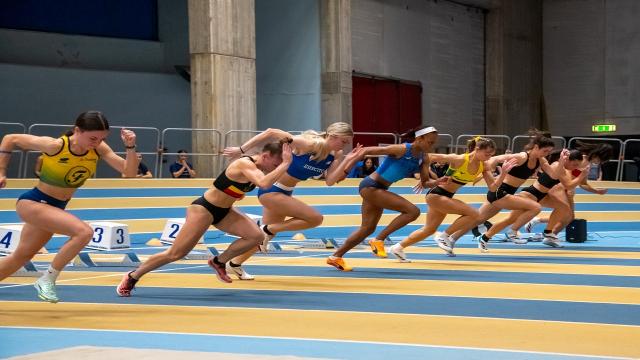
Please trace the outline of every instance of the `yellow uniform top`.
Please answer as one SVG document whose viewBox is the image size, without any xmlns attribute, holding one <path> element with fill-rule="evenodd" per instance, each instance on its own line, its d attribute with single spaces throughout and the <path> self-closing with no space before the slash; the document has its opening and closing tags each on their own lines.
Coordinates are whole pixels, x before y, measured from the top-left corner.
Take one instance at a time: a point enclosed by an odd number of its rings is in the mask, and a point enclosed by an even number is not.
<svg viewBox="0 0 640 360">
<path fill-rule="evenodd" d="M 458 168 L 449 168 L 448 174 L 452 179 L 456 183 L 463 185 L 472 182 L 476 179 L 478 175 L 482 173 L 484 168 L 484 163 L 480 162 L 477 172 L 473 174 L 468 171 L 469 161 L 469 153 L 465 153 L 464 163 Z"/>
<path fill-rule="evenodd" d="M 83 185 L 83 183 L 95 173 L 97 163 L 99 156 L 96 151 L 92 149 L 83 154 L 76 154 L 72 153 L 68 136 L 65 135 L 61 137 L 63 144 L 61 148 L 56 154 L 50 155 L 43 153 L 43 158 L 40 176 L 40 180 L 51 185 L 66 188 L 77 188 Z"/>
</svg>

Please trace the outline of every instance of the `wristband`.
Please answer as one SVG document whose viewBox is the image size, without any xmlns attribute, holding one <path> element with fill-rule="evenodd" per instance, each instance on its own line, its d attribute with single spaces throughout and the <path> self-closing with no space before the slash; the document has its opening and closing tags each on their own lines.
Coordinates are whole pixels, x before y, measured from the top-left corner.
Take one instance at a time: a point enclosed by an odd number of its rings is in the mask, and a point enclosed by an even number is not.
<svg viewBox="0 0 640 360">
<path fill-rule="evenodd" d="M 136 145 L 132 145 L 134 146 L 125 146 L 126 149 L 135 149 L 136 147 Z"/>
<path fill-rule="evenodd" d="M 242 154 L 244 154 L 245 153 L 241 146 L 239 146 L 239 148 Z"/>
<path fill-rule="evenodd" d="M 0 150 L 0 154 L 12 154 L 12 151 Z"/>
</svg>

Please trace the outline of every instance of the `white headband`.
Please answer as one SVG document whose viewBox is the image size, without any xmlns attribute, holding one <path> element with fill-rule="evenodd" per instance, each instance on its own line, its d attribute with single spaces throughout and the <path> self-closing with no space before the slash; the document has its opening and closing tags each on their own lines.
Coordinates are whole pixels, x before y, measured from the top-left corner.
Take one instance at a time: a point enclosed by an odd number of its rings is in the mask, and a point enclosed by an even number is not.
<svg viewBox="0 0 640 360">
<path fill-rule="evenodd" d="M 426 127 L 415 132 L 415 137 L 418 137 L 429 133 L 436 132 L 437 132 L 437 129 L 434 127 Z"/>
</svg>

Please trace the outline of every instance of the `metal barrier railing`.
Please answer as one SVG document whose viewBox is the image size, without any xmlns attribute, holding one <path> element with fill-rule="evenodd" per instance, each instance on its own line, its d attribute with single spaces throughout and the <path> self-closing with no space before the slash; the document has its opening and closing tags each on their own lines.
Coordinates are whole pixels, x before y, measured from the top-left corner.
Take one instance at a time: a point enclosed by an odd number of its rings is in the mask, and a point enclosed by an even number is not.
<svg viewBox="0 0 640 360">
<path fill-rule="evenodd" d="M 157 159 L 157 149 L 159 142 L 160 131 L 158 128 L 150 127 L 124 126 L 112 125 L 109 130 L 119 130 L 124 128 L 136 132 L 137 142 L 141 144 L 147 144 L 152 143 L 155 148 L 151 151 L 137 151 L 143 154 L 155 154 Z M 69 130 L 73 129 L 73 125 L 49 124 L 44 124 L 38 123 L 30 125 L 27 132 L 32 135 L 58 137 L 62 135 L 59 129 Z M 30 167 L 29 161 L 32 154 L 40 154 L 40 151 L 27 151 L 23 164 L 22 177 L 26 178 Z M 117 144 L 122 144 L 120 138 L 120 131 L 110 131 L 106 142 L 113 147 Z M 99 163 L 98 167 L 93 177 L 97 177 L 98 173 L 102 171 L 110 171 L 108 165 Z M 126 152 L 122 151 L 113 151 L 119 155 L 126 156 Z M 141 138 L 149 137 L 150 141 L 140 141 Z M 156 171 L 156 167 L 154 163 L 154 172 Z"/>
<path fill-rule="evenodd" d="M 153 127 L 123 126 L 112 125 L 110 128 L 112 130 L 106 140 L 108 144 L 114 148 L 117 143 L 119 147 L 124 147 L 120 138 L 120 129 L 124 129 L 133 130 L 136 134 L 136 141 L 139 145 L 135 151 L 143 155 L 154 155 L 154 163 L 151 171 L 155 178 L 157 175 L 157 165 L 159 157 L 157 150 L 160 143 L 160 129 Z M 99 163 L 99 167 L 96 171 L 96 177 L 98 172 L 99 171 L 108 171 L 114 173 L 108 165 Z M 126 151 L 113 151 L 117 154 L 126 157 Z M 149 144 L 153 146 L 153 149 L 148 149 Z M 118 172 L 117 176 L 122 176 Z M 116 129 L 119 131 L 112 131 Z"/>
<path fill-rule="evenodd" d="M 511 138 L 506 135 L 481 135 L 482 137 L 492 139 L 495 141 L 498 148 L 497 150 L 503 149 L 504 150 L 511 149 Z M 456 142 L 455 149 L 457 154 L 462 149 L 466 149 L 466 144 L 467 140 L 471 139 L 479 135 L 463 134 L 456 137 Z M 506 141 L 506 145 L 502 143 Z"/>
<path fill-rule="evenodd" d="M 166 133 L 175 132 L 191 132 L 191 137 L 188 143 L 195 142 L 197 148 L 201 141 L 210 142 L 213 152 L 195 153 L 189 153 L 190 156 L 209 156 L 213 158 L 212 164 L 214 168 L 222 164 L 221 150 L 231 145 L 232 136 L 255 135 L 263 132 L 258 130 L 230 130 L 223 135 L 216 129 L 168 128 L 162 130 L 152 127 L 118 126 L 111 126 L 112 130 L 126 128 L 136 131 L 138 138 L 138 143 L 145 147 L 151 143 L 156 149 L 139 149 L 142 155 L 154 155 L 154 164 L 150 168 L 155 177 L 162 177 L 163 164 L 162 157 L 169 155 L 177 155 L 177 152 L 160 152 L 159 147 L 166 146 L 169 139 Z M 615 180 L 620 181 L 624 177 L 626 165 L 636 163 L 625 157 L 631 153 L 630 147 L 640 142 L 640 139 L 631 139 L 624 141 L 614 138 L 574 137 L 567 142 L 563 137 L 555 136 L 551 138 L 560 146 L 570 148 L 576 140 L 591 142 L 604 142 L 613 143 L 619 146 L 618 157 L 608 161 L 617 163 Z M 26 133 L 39 136 L 48 136 L 57 137 L 61 135 L 60 129 L 71 130 L 73 125 L 49 124 L 33 124 L 27 128 L 21 123 L 0 122 L 1 134 L 12 133 Z M 450 134 L 439 134 L 436 147 L 447 147 L 447 152 L 454 152 L 459 153 L 461 149 L 466 149 L 466 140 L 477 136 L 469 134 L 460 135 L 454 140 L 454 136 Z M 530 137 L 526 135 L 519 135 L 512 138 L 506 135 L 482 135 L 485 137 L 495 139 L 499 149 L 509 149 L 515 151 L 518 143 Z M 31 167 L 29 162 L 33 154 L 39 154 L 39 151 L 28 151 L 14 150 L 14 152 L 19 153 L 17 177 L 26 177 Z M 355 135 L 362 136 L 382 136 L 391 137 L 396 144 L 401 142 L 399 135 L 391 133 L 361 132 L 356 132 Z M 119 132 L 113 130 L 107 139 L 107 143 L 116 144 L 120 142 L 113 137 L 119 137 Z M 201 139 L 194 132 L 206 132 L 213 132 L 213 138 Z M 116 154 L 125 156 L 126 152 L 116 150 Z M 295 136 L 303 131 L 288 131 Z"/>
<path fill-rule="evenodd" d="M 517 148 L 518 149 L 524 148 L 528 143 L 530 138 L 532 138 L 528 135 L 517 135 L 512 138 L 511 143 L 511 150 L 512 152 L 516 152 L 516 144 L 517 142 L 521 142 L 520 139 L 526 140 L 522 146 Z M 553 136 L 551 137 L 555 144 L 561 148 L 565 148 L 567 143 L 565 138 L 563 137 L 557 136 Z"/>
<path fill-rule="evenodd" d="M 452 134 L 442 134 L 438 133 L 438 139 L 436 143 L 433 147 L 434 150 L 436 150 L 440 147 L 444 146 L 447 148 L 445 152 L 448 153 L 456 152 L 454 146 L 454 138 Z"/>
<path fill-rule="evenodd" d="M 617 162 L 617 167 L 616 172 L 615 181 L 619 181 L 619 176 L 620 176 L 622 161 L 621 163 L 621 158 L 623 150 L 624 144 L 622 140 L 615 138 L 604 138 L 582 137 L 571 137 L 568 142 L 567 147 L 570 148 L 574 142 L 578 140 L 583 141 L 594 142 L 605 142 L 609 143 L 613 142 L 619 145 L 618 155 L 615 160 L 610 160 L 607 162 Z"/>
<path fill-rule="evenodd" d="M 220 145 L 222 145 L 222 135 L 220 131 L 216 129 L 196 128 L 167 128 L 162 130 L 161 141 L 162 146 L 167 146 L 167 133 L 176 132 L 190 132 L 192 141 L 196 143 L 195 149 L 201 147 L 200 141 L 204 141 L 204 145 L 211 145 L 206 147 L 210 147 L 214 152 L 189 153 L 189 156 L 210 156 L 215 161 L 212 161 L 212 174 L 216 174 L 220 165 L 221 152 Z M 214 135 L 209 144 L 206 144 L 207 140 L 200 140 L 198 133 L 209 132 Z M 163 167 L 164 161 L 159 161 L 159 170 L 158 177 L 163 178 Z M 178 152 L 170 152 L 164 153 L 163 151 L 162 156 L 169 155 L 178 155 Z M 194 171 L 198 172 L 197 167 Z M 203 172 L 201 168 L 201 175 Z"/>
<path fill-rule="evenodd" d="M 25 134 L 26 128 L 24 124 L 20 123 L 6 122 L 0 122 L 0 130 L 1 128 L 0 134 L 19 133 Z M 22 170 L 24 158 L 24 152 L 21 150 L 17 150 L 15 149 L 11 152 L 19 154 L 18 165 L 17 171 L 13 171 L 9 172 L 9 169 L 13 169 L 13 166 L 8 166 L 7 175 L 9 175 L 12 173 L 16 173 L 18 177 L 22 174 Z M 10 130 L 14 128 L 17 130 Z M 14 160 L 12 159 L 10 162 Z"/>
<path fill-rule="evenodd" d="M 400 143 L 400 139 L 398 135 L 393 133 L 388 133 L 368 132 L 354 132 L 354 136 L 366 136 L 385 137 L 389 137 L 393 138 L 393 143 L 396 144 Z"/>
<path fill-rule="evenodd" d="M 622 153 L 620 158 L 622 162 L 619 175 L 619 179 L 624 182 L 624 176 L 625 164 L 628 163 L 634 164 L 638 169 L 636 170 L 640 173 L 640 167 L 639 169 L 636 162 L 631 159 L 626 159 L 627 155 L 632 153 L 629 150 L 631 144 L 636 143 L 640 146 L 640 139 L 629 139 L 623 142 Z M 640 151 L 634 152 L 640 157 Z"/>
</svg>

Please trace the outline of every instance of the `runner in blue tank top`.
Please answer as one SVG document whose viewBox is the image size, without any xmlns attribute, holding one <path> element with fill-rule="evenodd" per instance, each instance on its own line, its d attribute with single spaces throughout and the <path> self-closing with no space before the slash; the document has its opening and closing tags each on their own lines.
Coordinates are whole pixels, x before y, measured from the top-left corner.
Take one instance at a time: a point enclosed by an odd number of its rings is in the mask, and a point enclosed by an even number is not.
<svg viewBox="0 0 640 360">
<path fill-rule="evenodd" d="M 294 136 L 284 131 L 276 129 L 269 129 L 262 133 L 257 135 L 239 147 L 226 148 L 224 152 L 225 156 L 236 157 L 247 152 L 265 142 L 276 141 L 286 141 L 290 143 L 294 153 L 293 160 L 286 173 L 279 177 L 277 182 L 270 188 L 266 190 L 259 190 L 258 195 L 259 200 L 263 207 L 262 229 L 265 234 L 260 250 L 266 253 L 268 241 L 280 232 L 301 230 L 316 227 L 322 224 L 324 218 L 317 210 L 292 196 L 295 186 L 300 182 L 312 177 L 325 176 L 325 182 L 329 187 L 345 178 L 351 168 L 355 163 L 347 160 L 356 157 L 358 152 L 363 147 L 357 146 L 347 156 L 343 156 L 343 149 L 352 141 L 353 133 L 351 126 L 343 122 L 338 122 L 330 125 L 324 133 L 318 133 L 314 131 L 308 131 L 300 135 Z M 255 253 L 256 249 L 237 257 L 228 264 L 227 271 L 244 280 L 249 280 L 254 278 L 239 266 Z"/>
<path fill-rule="evenodd" d="M 415 142 L 379 147 L 368 147 L 358 151 L 358 156 L 348 160 L 354 164 L 366 155 L 384 155 L 388 156 L 379 168 L 360 183 L 359 192 L 363 199 L 362 208 L 362 223 L 359 229 L 352 233 L 345 242 L 326 262 L 342 271 L 352 271 L 342 258 L 347 252 L 360 243 L 375 231 L 384 209 L 388 209 L 400 212 L 375 238 L 369 241 L 372 251 L 379 257 L 386 257 L 386 252 L 384 248 L 384 240 L 392 233 L 418 218 L 421 211 L 413 204 L 403 197 L 388 190 L 390 185 L 416 172 L 420 172 L 422 184 L 426 187 L 434 187 L 438 181 L 429 181 L 428 164 L 422 162 L 425 156 L 437 140 L 437 130 L 431 126 L 415 131 Z M 349 163 L 345 168 L 353 165 Z"/>
</svg>

